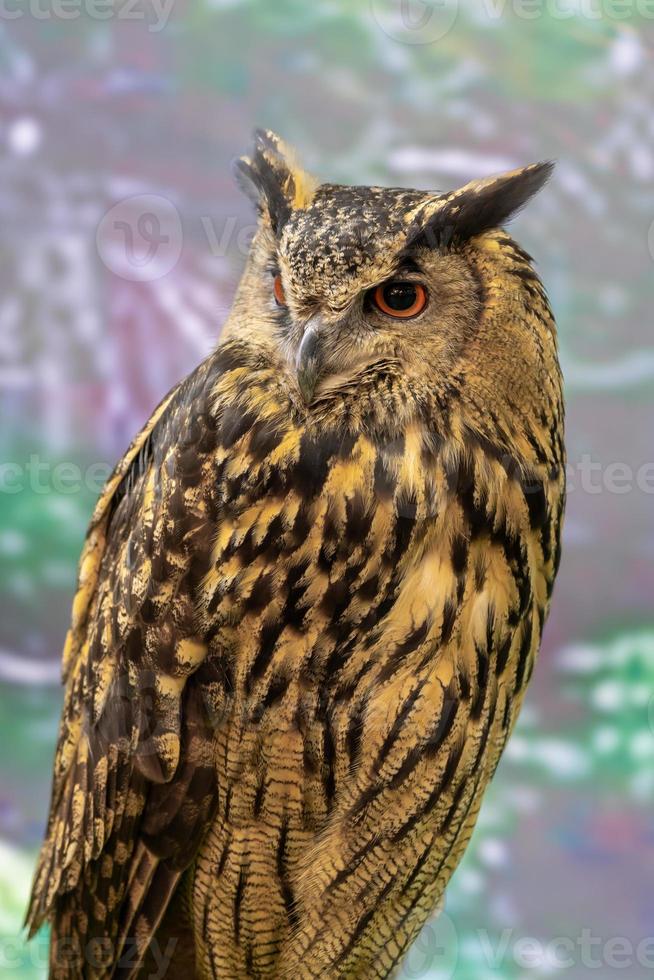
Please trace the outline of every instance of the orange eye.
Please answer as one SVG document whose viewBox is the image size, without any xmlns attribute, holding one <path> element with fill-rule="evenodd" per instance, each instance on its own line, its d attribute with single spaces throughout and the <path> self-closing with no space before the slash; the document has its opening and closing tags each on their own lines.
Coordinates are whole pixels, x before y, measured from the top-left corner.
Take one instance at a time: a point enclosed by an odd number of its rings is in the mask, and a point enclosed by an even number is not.
<svg viewBox="0 0 654 980">
<path fill-rule="evenodd" d="M 390 281 L 375 288 L 372 292 L 372 299 L 376 307 L 386 315 L 396 318 L 409 318 L 417 316 L 426 306 L 428 296 L 425 287 L 418 283 L 403 281 Z"/>
<path fill-rule="evenodd" d="M 281 277 L 278 273 L 274 278 L 273 289 L 275 299 L 277 304 L 281 306 L 286 305 L 284 289 L 282 283 Z"/>
</svg>

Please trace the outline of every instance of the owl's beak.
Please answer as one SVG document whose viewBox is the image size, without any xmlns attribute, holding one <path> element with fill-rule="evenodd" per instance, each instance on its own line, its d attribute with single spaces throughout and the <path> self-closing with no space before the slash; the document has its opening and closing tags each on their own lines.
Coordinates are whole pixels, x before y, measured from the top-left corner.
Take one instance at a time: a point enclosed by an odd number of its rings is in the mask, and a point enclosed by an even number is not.
<svg viewBox="0 0 654 980">
<path fill-rule="evenodd" d="M 312 317 L 307 323 L 297 352 L 295 365 L 298 384 L 304 400 L 307 405 L 312 401 L 322 365 L 322 352 L 321 321 L 319 317 Z"/>
</svg>

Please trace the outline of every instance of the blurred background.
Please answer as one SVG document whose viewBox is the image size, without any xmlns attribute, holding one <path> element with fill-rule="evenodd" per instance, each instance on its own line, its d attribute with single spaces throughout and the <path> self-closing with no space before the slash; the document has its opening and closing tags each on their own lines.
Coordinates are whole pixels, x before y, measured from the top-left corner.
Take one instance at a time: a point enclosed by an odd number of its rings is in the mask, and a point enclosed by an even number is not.
<svg viewBox="0 0 654 980">
<path fill-rule="evenodd" d="M 26 945 L 20 929 L 34 858 L 43 831 L 60 700 L 59 661 L 85 526 L 107 471 L 167 389 L 210 351 L 220 333 L 246 253 L 254 216 L 229 175 L 232 159 L 248 148 L 254 125 L 270 126 L 297 146 L 306 165 L 324 179 L 449 189 L 473 177 L 545 158 L 559 160 L 553 181 L 513 225 L 514 234 L 537 259 L 559 323 L 561 358 L 566 380 L 570 488 L 563 561 L 540 659 L 521 720 L 487 798 L 473 843 L 449 889 L 442 917 L 428 924 L 402 969 L 405 977 L 456 978 L 646 977 L 654 971 L 654 344 L 651 316 L 654 237 L 654 4 L 645 0 L 431 0 L 275 0 L 3 0 L 0 10 L 0 917 L 0 979 L 45 976 L 47 934 Z"/>
</svg>

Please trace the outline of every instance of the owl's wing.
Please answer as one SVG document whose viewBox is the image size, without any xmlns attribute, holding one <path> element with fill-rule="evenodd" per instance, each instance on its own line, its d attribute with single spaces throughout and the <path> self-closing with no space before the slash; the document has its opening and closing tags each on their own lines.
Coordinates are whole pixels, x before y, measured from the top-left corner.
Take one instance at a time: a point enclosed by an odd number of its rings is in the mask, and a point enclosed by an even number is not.
<svg viewBox="0 0 654 980">
<path fill-rule="evenodd" d="M 95 939 L 103 942 L 93 956 L 111 959 L 139 910 L 147 909 L 150 923 L 162 914 L 181 870 L 188 864 L 215 803 L 214 773 L 205 751 L 211 733 L 197 686 L 187 682 L 204 660 L 206 649 L 197 633 L 193 595 L 206 569 L 211 540 L 206 528 L 212 496 L 211 458 L 215 437 L 215 423 L 211 409 L 212 360 L 205 362 L 163 401 L 117 467 L 95 509 L 80 562 L 79 583 L 63 657 L 65 698 L 57 748 L 48 828 L 35 876 L 27 921 L 32 934 L 46 918 L 53 918 L 53 973 L 55 977 L 87 976 L 88 960 L 75 967 L 73 960 Z"/>
</svg>

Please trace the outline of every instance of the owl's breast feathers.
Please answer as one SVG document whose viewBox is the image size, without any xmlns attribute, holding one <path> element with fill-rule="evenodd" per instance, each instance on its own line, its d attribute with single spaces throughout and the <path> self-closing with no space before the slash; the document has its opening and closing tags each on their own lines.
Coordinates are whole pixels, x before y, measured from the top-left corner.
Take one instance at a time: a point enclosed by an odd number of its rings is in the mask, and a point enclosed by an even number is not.
<svg viewBox="0 0 654 980">
<path fill-rule="evenodd" d="M 558 560 L 563 472 L 544 423 L 522 442 L 538 448 L 526 459 L 472 425 L 454 396 L 434 427 L 423 405 L 378 425 L 373 412 L 355 417 L 336 398 L 314 414 L 297 406 L 283 376 L 242 341 L 227 342 L 165 400 L 124 458 L 98 504 L 86 542 L 65 656 L 66 699 L 57 753 L 50 822 L 35 882 L 29 921 L 33 929 L 54 910 L 56 941 L 74 935 L 78 949 L 101 938 L 109 976 L 122 940 L 135 936 L 141 950 L 159 923 L 182 872 L 196 859 L 192 904 L 200 948 L 217 947 L 216 975 L 267 969 L 292 934 L 297 937 L 281 958 L 289 974 L 304 958 L 320 970 L 320 934 L 328 927 L 316 897 L 332 887 L 350 904 L 362 888 L 394 896 L 394 908 L 415 908 L 449 869 L 445 855 L 464 836 L 509 733 L 534 662 Z M 342 964 L 354 962 L 376 920 L 367 920 L 342 933 Z M 373 872 L 375 854 L 383 856 L 384 875 Z M 60 964 L 53 976 L 80 976 Z"/>
</svg>

